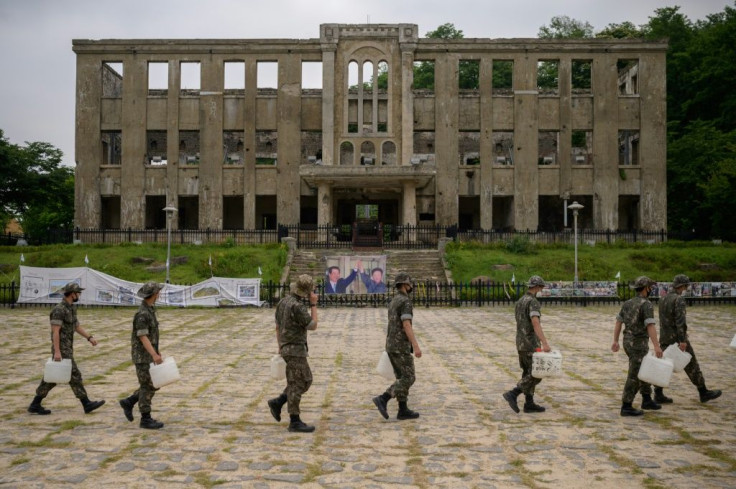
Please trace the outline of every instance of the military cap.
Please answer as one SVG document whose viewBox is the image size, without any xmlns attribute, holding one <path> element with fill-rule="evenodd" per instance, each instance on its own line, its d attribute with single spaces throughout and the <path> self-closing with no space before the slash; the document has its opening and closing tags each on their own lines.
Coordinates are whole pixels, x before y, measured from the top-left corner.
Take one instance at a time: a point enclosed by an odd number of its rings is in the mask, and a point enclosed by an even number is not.
<svg viewBox="0 0 736 489">
<path fill-rule="evenodd" d="M 677 288 L 681 286 L 686 286 L 690 284 L 690 280 L 689 277 L 683 274 L 679 274 L 674 277 L 673 282 L 672 284 L 674 288 Z"/>
<path fill-rule="evenodd" d="M 543 280 L 541 276 L 535 275 L 531 277 L 530 278 L 527 284 L 527 287 L 535 287 L 539 286 L 544 287 L 546 286 L 546 282 Z"/>
<path fill-rule="evenodd" d="M 657 283 L 656 282 L 645 276 L 641 276 L 636 279 L 631 287 L 631 288 L 636 289 L 641 289 L 645 287 L 654 285 Z"/>
<path fill-rule="evenodd" d="M 306 274 L 301 274 L 297 279 L 293 288 L 295 294 L 299 296 L 304 298 L 308 298 L 313 291 L 315 287 L 313 277 Z"/>
<path fill-rule="evenodd" d="M 394 286 L 396 287 L 401 284 L 406 284 L 411 286 L 411 279 L 408 273 L 403 272 L 399 272 L 396 276 L 394 282 Z"/>
<path fill-rule="evenodd" d="M 149 281 L 142 286 L 137 293 L 138 296 L 145 299 L 150 297 L 161 290 L 165 286 L 154 281 Z"/>
<path fill-rule="evenodd" d="M 70 282 L 65 285 L 65 286 L 58 290 L 60 292 L 66 295 L 66 294 L 73 293 L 80 293 L 85 289 L 78 286 L 80 285 L 75 282 Z"/>
</svg>

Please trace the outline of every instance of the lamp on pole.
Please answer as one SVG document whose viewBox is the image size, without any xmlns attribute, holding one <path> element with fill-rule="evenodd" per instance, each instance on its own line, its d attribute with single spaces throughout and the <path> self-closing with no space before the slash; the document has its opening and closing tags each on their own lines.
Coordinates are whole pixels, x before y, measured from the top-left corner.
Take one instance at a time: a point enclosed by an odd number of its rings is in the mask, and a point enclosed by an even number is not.
<svg viewBox="0 0 736 489">
<path fill-rule="evenodd" d="M 170 259 L 171 237 L 171 219 L 173 215 L 177 210 L 173 205 L 169 204 L 163 210 L 167 216 L 167 248 L 166 271 L 166 284 L 170 283 Z"/>
<path fill-rule="evenodd" d="M 567 207 L 573 211 L 574 221 L 574 254 L 575 252 L 574 261 L 574 281 L 573 290 L 577 289 L 578 279 L 578 244 L 577 227 L 577 223 L 578 211 L 585 207 L 575 201 Z"/>
</svg>

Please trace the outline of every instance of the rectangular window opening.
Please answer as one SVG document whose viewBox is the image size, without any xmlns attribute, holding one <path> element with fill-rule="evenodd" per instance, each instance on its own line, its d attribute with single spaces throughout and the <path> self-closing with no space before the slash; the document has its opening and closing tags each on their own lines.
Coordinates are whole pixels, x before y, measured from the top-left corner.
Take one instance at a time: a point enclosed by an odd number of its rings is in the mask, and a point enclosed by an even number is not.
<svg viewBox="0 0 736 489">
<path fill-rule="evenodd" d="M 618 135 L 619 153 L 619 165 L 639 165 L 639 143 L 640 135 L 639 131 L 633 130 L 621 130 Z"/>
<path fill-rule="evenodd" d="M 200 135 L 199 131 L 179 131 L 179 165 L 198 165 L 200 161 Z"/>
<path fill-rule="evenodd" d="M 146 159 L 148 165 L 157 166 L 163 166 L 167 165 L 167 131 L 153 131 L 149 130 L 146 135 L 147 137 L 147 142 Z"/>
<path fill-rule="evenodd" d="M 166 207 L 166 195 L 147 195 L 145 198 L 145 229 L 166 229 L 166 212 L 162 210 Z"/>
<path fill-rule="evenodd" d="M 558 166 L 559 131 L 539 131 L 538 150 L 538 166 Z"/>
<path fill-rule="evenodd" d="M 513 95 L 513 60 L 493 60 L 492 69 L 492 91 L 493 95 Z"/>
<path fill-rule="evenodd" d="M 277 166 L 278 144 L 278 135 L 277 131 L 256 131 L 256 165 L 265 166 Z"/>
<path fill-rule="evenodd" d="M 538 61 L 537 70 L 537 85 L 540 95 L 559 95 L 559 60 L 542 60 Z"/>
<path fill-rule="evenodd" d="M 302 164 L 315 164 L 320 165 L 323 163 L 322 158 L 322 131 L 301 131 L 301 146 Z"/>
<path fill-rule="evenodd" d="M 121 200 L 120 196 L 102 196 L 101 201 L 100 227 L 103 229 L 120 229 L 120 220 Z"/>
<path fill-rule="evenodd" d="M 122 98 L 123 71 L 123 62 L 103 62 L 102 69 L 102 98 Z"/>
<path fill-rule="evenodd" d="M 243 131 L 223 131 L 223 151 L 224 165 L 239 166 L 244 165 L 244 135 Z"/>
<path fill-rule="evenodd" d="M 417 165 L 425 163 L 430 164 L 435 164 L 436 161 L 435 156 L 436 152 L 435 143 L 435 131 L 414 131 L 413 140 L 413 153 L 410 162 L 413 165 Z"/>
<path fill-rule="evenodd" d="M 435 61 L 415 61 L 413 67 L 413 90 L 422 90 L 430 92 L 434 92 L 435 86 Z"/>
<path fill-rule="evenodd" d="M 458 69 L 459 71 L 458 81 L 460 90 L 479 90 L 480 86 L 479 82 L 480 60 L 460 60 Z"/>
<path fill-rule="evenodd" d="M 320 90 L 323 88 L 323 84 L 322 62 L 308 61 L 302 61 L 302 90 Z"/>
<path fill-rule="evenodd" d="M 166 94 L 168 87 L 168 62 L 148 62 L 148 95 L 159 95 Z"/>
<path fill-rule="evenodd" d="M 592 60 L 572 60 L 572 64 L 571 68 L 572 72 L 572 94 L 590 94 L 592 85 L 591 83 L 592 77 Z"/>
<path fill-rule="evenodd" d="M 243 195 L 233 195 L 231 196 L 223 196 L 223 205 L 222 209 L 223 215 L 223 229 L 228 230 L 240 230 L 244 229 L 244 199 Z"/>
<path fill-rule="evenodd" d="M 257 89 L 265 89 L 276 90 L 278 87 L 278 62 L 274 61 L 259 61 L 257 64 Z"/>
<path fill-rule="evenodd" d="M 242 61 L 226 61 L 224 64 L 224 89 L 232 91 L 236 93 L 240 92 L 242 94 L 245 89 L 245 63 Z"/>
<path fill-rule="evenodd" d="M 593 165 L 592 140 L 592 131 L 582 130 L 573 130 L 571 134 L 571 164 L 579 166 L 583 165 Z"/>
<path fill-rule="evenodd" d="M 480 165 L 480 132 L 476 131 L 461 131 L 459 134 L 458 140 L 459 164 L 465 166 L 475 166 Z"/>
<path fill-rule="evenodd" d="M 181 72 L 181 84 L 180 88 L 182 92 L 194 91 L 198 92 L 201 87 L 201 66 L 199 62 L 181 62 L 180 66 Z M 199 93 L 193 93 L 193 95 L 197 95 Z"/>
<path fill-rule="evenodd" d="M 635 95 L 639 93 L 638 88 L 638 69 L 639 63 L 638 59 L 619 59 L 617 63 L 619 95 Z"/>
<path fill-rule="evenodd" d="M 493 166 L 509 166 L 513 165 L 513 131 L 493 131 Z"/>
<path fill-rule="evenodd" d="M 195 230 L 199 228 L 199 196 L 179 196 L 178 201 L 177 213 L 178 215 L 178 229 L 189 230 Z"/>
<path fill-rule="evenodd" d="M 103 131 L 101 134 L 101 165 L 120 165 L 121 163 L 122 135 L 120 131 Z"/>
</svg>

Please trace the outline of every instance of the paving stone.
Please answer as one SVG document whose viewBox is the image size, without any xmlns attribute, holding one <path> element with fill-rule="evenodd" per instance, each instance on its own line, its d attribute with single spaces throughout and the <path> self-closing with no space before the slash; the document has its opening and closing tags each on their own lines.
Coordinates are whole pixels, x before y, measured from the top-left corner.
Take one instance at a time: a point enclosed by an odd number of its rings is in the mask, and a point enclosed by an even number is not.
<svg viewBox="0 0 736 489">
<path fill-rule="evenodd" d="M 238 470 L 239 466 L 240 465 L 236 462 L 232 461 L 223 461 L 218 464 L 215 469 L 217 471 L 234 471 Z"/>
<path fill-rule="evenodd" d="M 353 464 L 352 469 L 360 472 L 375 472 L 377 469 L 377 465 L 369 463 L 361 463 L 357 464 Z"/>
<path fill-rule="evenodd" d="M 300 474 L 264 474 L 263 477 L 264 479 L 269 480 L 283 482 L 287 482 L 294 483 L 298 484 L 302 482 L 304 476 Z"/>
<path fill-rule="evenodd" d="M 383 484 L 408 485 L 414 484 L 414 479 L 410 476 L 382 476 L 380 477 L 375 477 L 372 479 L 376 482 Z"/>
<path fill-rule="evenodd" d="M 121 463 L 117 463 L 113 469 L 113 471 L 118 472 L 129 472 L 135 470 L 136 466 L 134 463 L 130 462 L 119 462 Z"/>
<path fill-rule="evenodd" d="M 144 466 L 143 465 L 143 470 L 145 470 L 151 472 L 156 472 L 168 470 L 171 466 L 167 463 L 151 463 Z"/>
<path fill-rule="evenodd" d="M 253 470 L 270 470 L 273 466 L 273 464 L 268 462 L 255 462 L 257 463 L 252 463 L 248 465 L 248 469 Z"/>
</svg>

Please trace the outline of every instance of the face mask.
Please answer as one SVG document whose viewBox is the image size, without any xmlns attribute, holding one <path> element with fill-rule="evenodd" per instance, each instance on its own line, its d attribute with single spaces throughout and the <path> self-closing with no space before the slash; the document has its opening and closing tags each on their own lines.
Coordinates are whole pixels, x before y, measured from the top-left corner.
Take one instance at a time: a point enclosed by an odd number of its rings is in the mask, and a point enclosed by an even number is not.
<svg viewBox="0 0 736 489">
<path fill-rule="evenodd" d="M 80 297 L 79 294 L 76 294 L 73 299 L 74 304 L 75 303 L 78 302 Z"/>
</svg>

